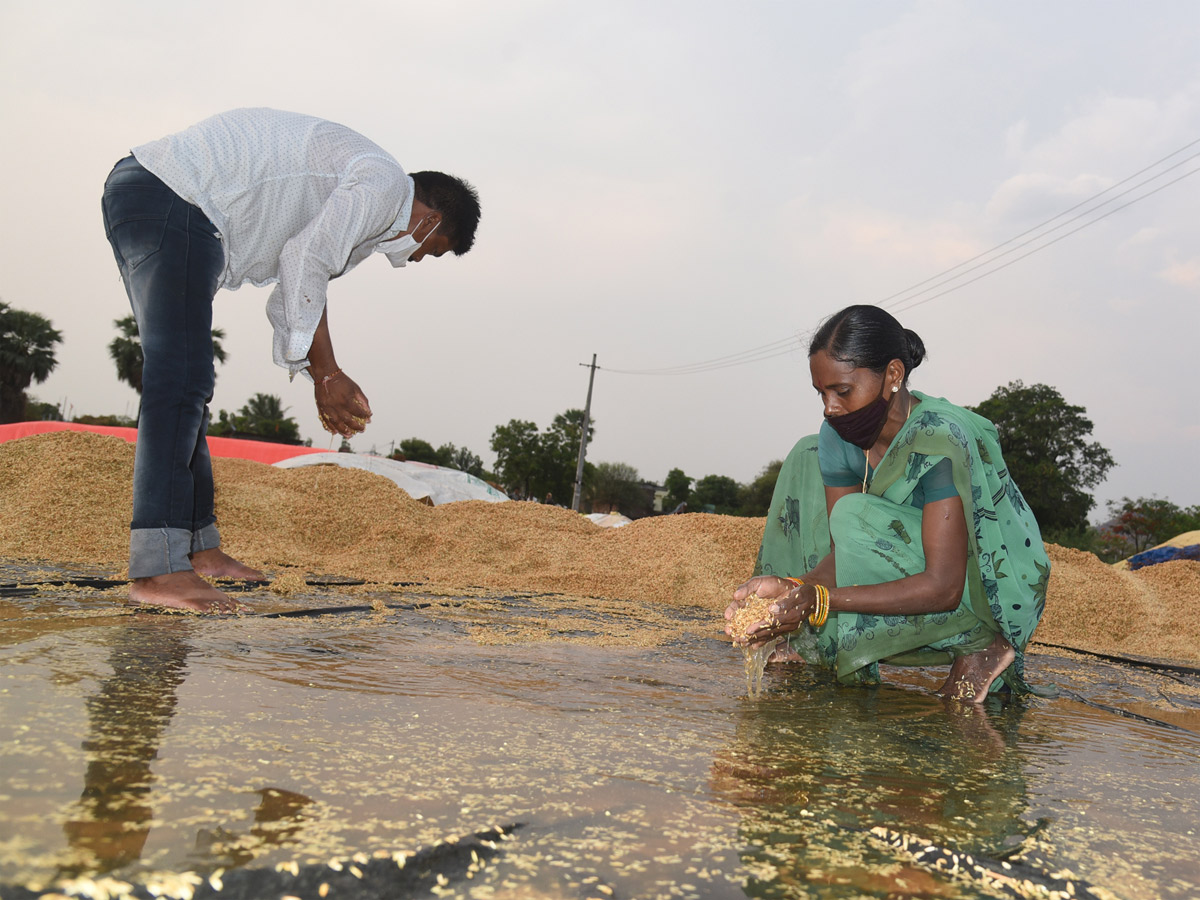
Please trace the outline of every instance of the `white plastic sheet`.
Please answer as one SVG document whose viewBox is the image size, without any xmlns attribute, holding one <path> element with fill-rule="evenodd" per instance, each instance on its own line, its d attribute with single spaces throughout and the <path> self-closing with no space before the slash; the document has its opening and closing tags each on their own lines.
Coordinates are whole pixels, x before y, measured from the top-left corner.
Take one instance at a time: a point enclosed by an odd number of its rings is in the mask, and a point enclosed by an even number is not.
<svg viewBox="0 0 1200 900">
<path fill-rule="evenodd" d="M 462 500 L 482 500 L 494 502 L 509 500 L 507 496 L 477 477 L 461 471 L 418 462 L 403 462 L 382 457 L 349 453 L 328 452 L 303 455 L 280 461 L 273 465 L 283 468 L 328 464 L 370 471 L 390 479 L 416 500 L 428 498 L 434 506 Z"/>
<path fill-rule="evenodd" d="M 602 527 L 621 527 L 630 523 L 632 520 L 622 514 L 615 512 L 609 513 L 594 513 L 586 515 L 589 520 Z"/>
</svg>

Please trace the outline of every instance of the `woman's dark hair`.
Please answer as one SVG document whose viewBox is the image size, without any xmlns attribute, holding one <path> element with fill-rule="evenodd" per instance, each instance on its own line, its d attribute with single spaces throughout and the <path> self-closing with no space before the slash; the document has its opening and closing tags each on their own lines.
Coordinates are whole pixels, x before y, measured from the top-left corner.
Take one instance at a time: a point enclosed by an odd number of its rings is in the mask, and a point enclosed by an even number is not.
<svg viewBox="0 0 1200 900">
<path fill-rule="evenodd" d="M 461 178 L 434 171 L 411 172 L 414 183 L 416 198 L 431 209 L 441 213 L 443 218 L 438 230 L 450 239 L 452 252 L 459 256 L 466 253 L 473 244 L 481 210 L 478 193 L 474 187 Z"/>
<path fill-rule="evenodd" d="M 848 363 L 856 368 L 867 368 L 878 374 L 882 374 L 891 360 L 898 359 L 904 364 L 906 381 L 909 373 L 919 365 L 925 356 L 925 347 L 920 337 L 913 331 L 905 328 L 889 313 L 874 305 L 855 305 L 846 308 L 830 317 L 820 326 L 810 342 L 809 357 L 824 349 L 834 360 Z"/>
</svg>

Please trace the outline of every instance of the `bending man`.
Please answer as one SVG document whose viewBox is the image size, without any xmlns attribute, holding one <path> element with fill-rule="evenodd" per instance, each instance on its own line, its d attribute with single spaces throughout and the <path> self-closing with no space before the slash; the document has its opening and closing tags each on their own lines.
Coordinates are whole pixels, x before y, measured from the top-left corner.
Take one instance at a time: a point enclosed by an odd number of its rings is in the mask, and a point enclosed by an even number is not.
<svg viewBox="0 0 1200 900">
<path fill-rule="evenodd" d="M 176 134 L 136 147 L 107 176 L 102 204 L 105 227 L 137 321 L 144 355 L 143 392 L 135 460 L 129 572 L 132 603 L 204 611 L 232 611 L 237 605 L 200 575 L 260 581 L 263 575 L 222 552 L 216 524 L 212 472 L 206 437 L 215 374 L 211 342 L 212 302 L 217 289 L 276 284 L 267 302 L 275 364 L 313 380 L 319 419 L 328 431 L 345 437 L 362 431 L 371 418 L 370 406 L 360 387 L 338 366 L 328 328 L 326 302 L 327 283 L 379 251 L 395 266 L 450 252 L 460 256 L 472 247 L 480 213 L 478 195 L 467 182 L 439 172 L 406 173 L 393 157 L 358 133 L 328 120 L 268 109 L 244 109 L 218 114 Z"/>
</svg>

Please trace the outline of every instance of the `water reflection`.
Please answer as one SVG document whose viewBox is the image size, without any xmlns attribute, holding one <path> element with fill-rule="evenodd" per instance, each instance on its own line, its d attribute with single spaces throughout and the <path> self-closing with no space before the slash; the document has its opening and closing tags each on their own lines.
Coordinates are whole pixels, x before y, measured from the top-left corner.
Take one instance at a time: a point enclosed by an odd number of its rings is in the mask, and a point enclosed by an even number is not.
<svg viewBox="0 0 1200 900">
<path fill-rule="evenodd" d="M 105 631 L 110 647 L 108 663 L 112 673 L 87 700 L 88 732 L 81 745 L 87 756 L 83 792 L 62 827 L 68 844 L 67 861 L 58 867 L 60 877 L 112 873 L 141 859 L 155 817 L 151 799 L 155 781 L 152 765 L 157 758 L 163 737 L 177 710 L 179 689 L 187 676 L 187 660 L 198 622 L 187 617 L 134 616 Z M 199 830 L 195 843 L 202 867 L 233 866 L 249 862 L 264 845 L 280 845 L 292 840 L 305 822 L 304 808 L 312 802 L 307 796 L 271 786 L 252 792 L 258 799 L 250 832 L 242 837 L 217 825 Z"/>
<path fill-rule="evenodd" d="M 196 838 L 196 868 L 232 868 L 245 865 L 261 854 L 266 847 L 285 846 L 296 842 L 311 817 L 306 811 L 313 801 L 308 796 L 280 788 L 270 787 L 253 791 L 260 799 L 255 808 L 253 825 L 244 836 L 219 826 L 199 831 Z"/>
<path fill-rule="evenodd" d="M 449 895 L 467 898 L 482 883 L 501 896 L 581 896 L 583 879 L 599 879 L 624 897 L 997 896 L 912 867 L 901 854 L 867 834 L 875 824 L 916 835 L 932 844 L 994 858 L 1031 847 L 1051 862 L 1041 872 L 1069 869 L 1128 898 L 1196 897 L 1200 738 L 1105 711 L 1123 698 L 1188 700 L 1184 684 L 1058 660 L 1038 677 L 1072 686 L 1090 705 L 1064 698 L 984 707 L 947 707 L 917 675 L 876 688 L 841 689 L 812 669 L 768 670 L 765 695 L 747 700 L 737 652 L 715 639 L 689 639 L 657 649 L 532 642 L 498 645 L 469 640 L 456 608 L 450 613 L 366 613 L 315 620 L 201 619 L 139 615 L 15 644 L 0 655 L 0 727 L 0 761 L 10 784 L 0 786 L 0 863 L 9 882 L 45 883 L 51 872 L 139 879 L 153 871 L 225 871 L 225 886 L 278 876 L 278 863 L 307 860 L 420 847 L 493 824 L 525 823 L 482 870 Z M 536 610 L 504 608 L 495 619 L 531 621 Z M 464 842 L 464 870 L 478 847 Z"/>
<path fill-rule="evenodd" d="M 88 732 L 82 746 L 88 757 L 82 796 L 63 828 L 71 851 L 70 860 L 60 873 L 75 876 L 85 871 L 107 873 L 139 860 L 149 834 L 153 815 L 150 798 L 153 783 L 152 762 L 157 756 L 162 737 L 176 710 L 178 688 L 186 678 L 187 638 L 195 624 L 183 618 L 140 619 L 109 629 L 111 677 L 103 680 L 98 691 L 86 701 Z"/>
<path fill-rule="evenodd" d="M 736 804 L 742 812 L 743 863 L 752 876 L 746 892 L 757 897 L 805 897 L 814 885 L 825 885 L 823 896 L 858 896 L 862 893 L 911 892 L 916 884 L 932 891 L 931 876 L 912 869 L 867 834 L 872 827 L 899 824 L 928 841 L 980 856 L 1003 857 L 1020 848 L 1033 826 L 1026 822 L 1029 806 L 1018 735 L 1026 707 L 1020 703 L 965 708 L 931 695 L 892 686 L 847 690 L 823 681 L 809 670 L 784 675 L 785 684 L 743 707 L 732 741 L 716 755 L 709 780 L 713 790 Z"/>
</svg>

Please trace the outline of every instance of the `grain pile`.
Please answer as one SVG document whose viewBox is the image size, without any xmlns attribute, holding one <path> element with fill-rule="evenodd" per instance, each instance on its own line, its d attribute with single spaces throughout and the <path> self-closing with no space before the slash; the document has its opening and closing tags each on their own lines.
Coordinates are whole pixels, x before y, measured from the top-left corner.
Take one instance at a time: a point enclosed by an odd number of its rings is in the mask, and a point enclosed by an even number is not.
<svg viewBox="0 0 1200 900">
<path fill-rule="evenodd" d="M 723 609 L 734 588 L 750 575 L 763 521 L 702 515 L 663 517 L 616 529 L 601 528 L 569 510 L 532 503 L 470 501 L 431 507 L 415 501 L 388 480 L 368 472 L 329 466 L 280 469 L 251 461 L 218 458 L 214 461 L 219 522 L 225 549 L 240 560 L 270 572 L 289 569 L 382 582 L 420 581 L 442 590 L 478 588 L 548 591 Z M 116 573 L 127 563 L 133 448 L 119 439 L 85 433 L 58 432 L 0 444 L 0 557 L 109 565 Z"/>
<path fill-rule="evenodd" d="M 1200 563 L 1185 560 L 1162 563 L 1131 572 L 1104 563 L 1092 554 L 1050 544 L 1051 572 L 1046 610 L 1034 640 L 1105 653 L 1119 653 L 1200 663 Z"/>
<path fill-rule="evenodd" d="M 366 471 L 320 466 L 284 470 L 249 461 L 217 458 L 213 460 L 218 489 L 218 514 L 225 548 L 237 558 L 270 572 L 337 575 L 379 583 L 418 581 L 443 591 L 476 589 L 542 591 L 713 609 L 715 626 L 735 587 L 750 576 L 764 520 L 697 514 L 647 518 L 618 529 L 604 529 L 567 510 L 530 503 L 459 502 L 432 508 L 413 500 L 390 481 Z M 127 562 L 133 447 L 120 439 L 87 433 L 57 432 L 0 444 L 0 558 L 100 565 L 120 574 Z M 1131 572 L 1116 570 L 1089 554 L 1049 545 L 1053 566 L 1046 613 L 1035 639 L 1084 649 L 1200 662 L 1200 562 L 1176 561 Z"/>
</svg>

